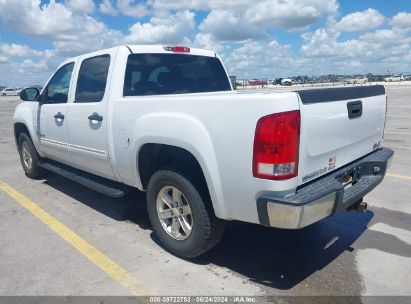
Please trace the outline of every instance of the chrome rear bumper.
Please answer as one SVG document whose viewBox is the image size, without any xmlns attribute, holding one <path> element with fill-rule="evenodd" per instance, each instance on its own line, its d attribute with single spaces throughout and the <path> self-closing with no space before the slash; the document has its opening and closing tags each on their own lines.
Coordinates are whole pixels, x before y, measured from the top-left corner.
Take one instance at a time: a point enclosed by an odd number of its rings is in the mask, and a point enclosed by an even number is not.
<svg viewBox="0 0 411 304">
<path fill-rule="evenodd" d="M 264 195 L 257 200 L 257 209 L 260 223 L 266 226 L 288 229 L 297 229 L 305 227 L 320 220 L 336 213 L 349 207 L 360 200 L 380 183 L 384 178 L 387 168 L 394 153 L 391 149 L 381 148 L 368 155 L 325 176 L 315 180 L 297 189 L 294 195 L 284 198 L 280 198 L 273 195 Z M 347 176 L 351 177 L 353 183 L 345 184 L 343 182 Z"/>
</svg>

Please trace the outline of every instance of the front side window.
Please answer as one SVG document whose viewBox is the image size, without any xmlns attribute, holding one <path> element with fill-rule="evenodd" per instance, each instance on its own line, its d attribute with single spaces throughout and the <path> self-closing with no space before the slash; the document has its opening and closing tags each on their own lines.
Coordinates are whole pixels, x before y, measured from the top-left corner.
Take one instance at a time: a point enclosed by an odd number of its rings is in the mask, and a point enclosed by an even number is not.
<svg viewBox="0 0 411 304">
<path fill-rule="evenodd" d="M 78 76 L 76 93 L 75 102 L 78 103 L 99 102 L 103 99 L 105 91 L 109 67 L 110 65 L 110 55 L 103 55 L 86 59 L 82 62 Z"/>
<path fill-rule="evenodd" d="M 128 58 L 125 76 L 123 95 L 128 96 L 156 95 L 167 94 L 193 93 L 223 91 L 227 91 L 231 90 L 230 84 L 219 58 L 212 57 L 182 54 L 130 54 Z"/>
<path fill-rule="evenodd" d="M 74 63 L 69 63 L 60 68 L 54 75 L 50 81 L 46 89 L 43 101 L 46 103 L 67 103 L 68 95 L 70 84 Z"/>
</svg>

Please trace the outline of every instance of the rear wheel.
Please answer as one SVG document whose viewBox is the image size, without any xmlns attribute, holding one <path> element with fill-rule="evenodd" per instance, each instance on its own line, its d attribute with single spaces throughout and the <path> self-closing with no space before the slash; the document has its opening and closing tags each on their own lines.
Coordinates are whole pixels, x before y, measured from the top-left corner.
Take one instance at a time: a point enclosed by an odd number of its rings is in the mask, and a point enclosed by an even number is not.
<svg viewBox="0 0 411 304">
<path fill-rule="evenodd" d="M 33 144 L 30 138 L 27 134 L 23 133 L 19 135 L 18 144 L 19 150 L 21 163 L 25 173 L 29 177 L 35 179 L 39 178 L 44 174 L 43 169 L 39 165 L 39 157 Z"/>
<path fill-rule="evenodd" d="M 175 171 L 161 170 L 154 174 L 150 179 L 147 191 L 148 213 L 153 230 L 164 247 L 171 252 L 179 256 L 186 258 L 192 258 L 201 255 L 216 245 L 220 240 L 224 231 L 224 222 L 215 216 L 210 203 L 206 200 L 205 195 L 201 195 L 192 182 L 183 175 Z"/>
</svg>

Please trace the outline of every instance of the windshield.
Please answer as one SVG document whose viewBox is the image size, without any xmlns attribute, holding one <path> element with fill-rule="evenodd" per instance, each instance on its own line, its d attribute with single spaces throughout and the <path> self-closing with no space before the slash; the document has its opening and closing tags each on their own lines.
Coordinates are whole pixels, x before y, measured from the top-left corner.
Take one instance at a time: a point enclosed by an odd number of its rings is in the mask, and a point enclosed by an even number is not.
<svg viewBox="0 0 411 304">
<path fill-rule="evenodd" d="M 219 58 L 182 54 L 131 54 L 128 58 L 125 77 L 124 90 L 124 96 L 156 95 L 165 94 L 171 94 L 194 93 L 204 92 L 227 91 L 231 90 L 230 84 Z"/>
</svg>

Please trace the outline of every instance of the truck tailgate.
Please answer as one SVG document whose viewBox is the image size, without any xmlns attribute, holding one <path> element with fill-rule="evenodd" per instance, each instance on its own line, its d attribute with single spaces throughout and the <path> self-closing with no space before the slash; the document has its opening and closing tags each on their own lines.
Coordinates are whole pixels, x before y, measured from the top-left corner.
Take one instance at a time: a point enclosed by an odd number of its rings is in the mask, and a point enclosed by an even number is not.
<svg viewBox="0 0 411 304">
<path fill-rule="evenodd" d="M 381 143 L 383 137 L 386 108 L 386 99 L 384 86 L 377 85 L 373 86 L 306 90 L 297 91 L 300 101 L 301 127 L 298 184 L 303 184 L 349 163 L 375 150 Z"/>
</svg>

